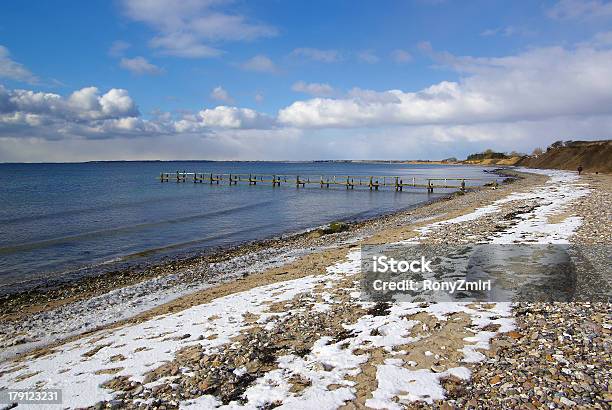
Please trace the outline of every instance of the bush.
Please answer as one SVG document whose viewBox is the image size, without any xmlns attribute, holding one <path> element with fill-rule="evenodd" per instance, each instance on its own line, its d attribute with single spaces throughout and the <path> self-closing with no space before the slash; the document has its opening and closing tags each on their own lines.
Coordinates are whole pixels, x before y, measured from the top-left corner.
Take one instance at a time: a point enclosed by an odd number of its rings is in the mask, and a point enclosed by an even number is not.
<svg viewBox="0 0 612 410">
<path fill-rule="evenodd" d="M 467 157 L 467 160 L 473 160 L 494 159 L 504 159 L 509 157 L 505 154 L 500 152 L 495 152 L 489 149 L 484 152 L 480 153 L 472 154 Z"/>
</svg>

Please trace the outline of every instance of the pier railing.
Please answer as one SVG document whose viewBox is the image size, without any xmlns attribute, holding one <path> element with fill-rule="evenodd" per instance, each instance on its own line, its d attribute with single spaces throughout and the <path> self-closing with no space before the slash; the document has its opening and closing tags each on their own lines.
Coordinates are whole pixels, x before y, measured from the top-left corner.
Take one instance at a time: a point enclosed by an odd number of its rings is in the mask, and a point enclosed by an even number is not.
<svg viewBox="0 0 612 410">
<path fill-rule="evenodd" d="M 484 181 L 483 179 L 473 178 L 422 178 L 402 176 L 354 176 L 346 175 L 342 176 L 334 175 L 289 175 L 275 174 L 215 173 L 181 172 L 171 172 L 161 172 L 158 178 L 161 182 L 173 182 L 182 183 L 186 182 L 215 184 L 226 183 L 230 185 L 235 185 L 239 183 L 248 183 L 249 185 L 270 184 L 274 187 L 282 185 L 294 185 L 299 188 L 308 185 L 318 185 L 322 188 L 328 188 L 332 186 L 344 186 L 348 189 L 352 189 L 356 186 L 361 187 L 367 187 L 371 190 L 377 190 L 381 187 L 391 187 L 400 192 L 405 188 L 423 188 L 432 193 L 436 189 L 450 189 L 463 190 L 478 188 L 481 185 L 471 186 L 466 185 L 466 181 Z M 495 180 L 494 186 L 498 185 Z"/>
</svg>

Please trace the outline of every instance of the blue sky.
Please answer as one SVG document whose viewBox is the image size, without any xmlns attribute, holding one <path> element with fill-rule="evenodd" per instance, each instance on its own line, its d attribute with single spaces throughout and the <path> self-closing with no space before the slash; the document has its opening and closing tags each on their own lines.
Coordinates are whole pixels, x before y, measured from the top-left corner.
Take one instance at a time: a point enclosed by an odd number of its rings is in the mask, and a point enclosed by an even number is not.
<svg viewBox="0 0 612 410">
<path fill-rule="evenodd" d="M 609 137 L 612 88 L 612 3 L 601 0 L 522 1 L 484 1 L 420 0 L 367 2 L 343 1 L 270 1 L 188 0 L 178 3 L 165 0 L 67 1 L 48 2 L 6 0 L 0 8 L 0 161 L 73 161 L 97 159 L 200 159 L 437 158 L 447 156 L 463 156 L 474 150 L 489 148 L 527 151 L 559 139 L 591 139 Z"/>
</svg>

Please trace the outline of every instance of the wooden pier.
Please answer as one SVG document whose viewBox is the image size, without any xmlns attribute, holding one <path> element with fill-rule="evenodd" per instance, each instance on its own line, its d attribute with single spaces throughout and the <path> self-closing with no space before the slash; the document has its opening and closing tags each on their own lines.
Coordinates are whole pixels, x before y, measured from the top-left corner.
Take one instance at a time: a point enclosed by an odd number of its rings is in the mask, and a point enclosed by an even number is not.
<svg viewBox="0 0 612 410">
<path fill-rule="evenodd" d="M 215 184 L 226 183 L 230 185 L 235 185 L 239 183 L 248 183 L 249 185 L 270 184 L 274 187 L 284 185 L 294 185 L 299 188 L 308 185 L 318 185 L 322 188 L 328 188 L 332 186 L 343 186 L 347 189 L 352 189 L 356 187 L 367 187 L 371 190 L 377 190 L 381 187 L 390 187 L 397 191 L 401 191 L 405 188 L 418 188 L 425 189 L 429 192 L 434 192 L 434 189 L 453 189 L 463 191 L 476 188 L 479 186 L 467 186 L 465 181 L 485 181 L 481 179 L 467 178 L 424 178 L 393 176 L 311 176 L 264 174 L 242 174 L 183 172 L 178 171 L 173 173 L 161 172 L 158 178 L 161 182 L 173 182 L 182 183 L 186 182 Z"/>
</svg>

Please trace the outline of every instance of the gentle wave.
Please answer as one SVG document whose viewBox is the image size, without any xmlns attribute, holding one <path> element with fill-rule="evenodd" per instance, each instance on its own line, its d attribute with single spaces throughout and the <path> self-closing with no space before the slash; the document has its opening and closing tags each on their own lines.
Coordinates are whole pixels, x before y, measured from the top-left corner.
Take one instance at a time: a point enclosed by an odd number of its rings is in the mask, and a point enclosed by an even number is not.
<svg viewBox="0 0 612 410">
<path fill-rule="evenodd" d="M 33 250 L 63 243 L 68 243 L 79 240 L 95 237 L 106 236 L 110 236 L 122 233 L 132 232 L 149 228 L 171 224 L 191 221 L 200 218 L 222 215 L 232 213 L 270 204 L 273 201 L 263 201 L 261 202 L 220 210 L 181 217 L 177 218 L 122 227 L 98 230 L 39 241 L 9 246 L 0 247 L 0 254 L 10 254 L 22 251 Z"/>
<path fill-rule="evenodd" d="M 46 285 L 52 285 L 51 281 L 67 282 L 84 276 L 88 272 L 95 274 L 102 273 L 98 268 L 107 267 L 106 271 L 112 270 L 114 265 L 119 265 L 126 262 L 142 258 L 150 258 L 155 255 L 169 254 L 173 249 L 189 248 L 193 251 L 197 249 L 197 245 L 208 242 L 217 241 L 234 237 L 241 238 L 245 233 L 256 232 L 274 226 L 274 224 L 266 223 L 221 234 L 212 235 L 188 241 L 178 242 L 163 246 L 149 249 L 115 257 L 100 262 L 56 272 L 52 274 L 42 274 L 19 281 L 12 280 L 10 283 L 3 283 L 0 280 L 0 296 L 11 293 L 17 290 L 22 291 L 26 288 L 31 288 L 43 283 Z M 233 243 L 238 243 L 240 239 L 236 239 Z M 0 276 L 0 279 L 7 279 Z M 51 261 L 48 265 L 52 266 Z"/>
</svg>

